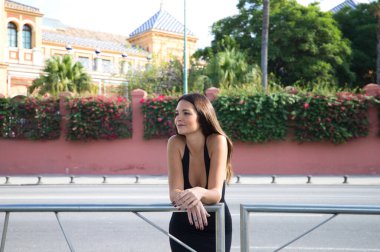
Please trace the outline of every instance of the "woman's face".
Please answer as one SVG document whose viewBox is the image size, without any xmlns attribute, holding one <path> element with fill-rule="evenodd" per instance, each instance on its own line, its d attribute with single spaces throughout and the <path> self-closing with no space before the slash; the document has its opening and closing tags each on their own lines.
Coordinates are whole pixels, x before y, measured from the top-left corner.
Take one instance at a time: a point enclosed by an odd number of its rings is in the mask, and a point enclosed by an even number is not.
<svg viewBox="0 0 380 252">
<path fill-rule="evenodd" d="M 178 134 L 183 135 L 187 135 L 193 133 L 194 133 L 200 130 L 200 126 L 198 122 L 198 116 L 196 111 L 192 103 L 189 102 L 184 100 L 181 100 L 178 104 L 176 110 L 175 124 L 177 129 Z"/>
</svg>

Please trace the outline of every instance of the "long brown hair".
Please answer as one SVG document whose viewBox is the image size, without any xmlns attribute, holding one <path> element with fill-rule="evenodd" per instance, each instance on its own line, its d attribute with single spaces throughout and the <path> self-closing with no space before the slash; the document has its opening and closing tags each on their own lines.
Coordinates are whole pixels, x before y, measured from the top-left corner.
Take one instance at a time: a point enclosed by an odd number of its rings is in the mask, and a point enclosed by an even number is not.
<svg viewBox="0 0 380 252">
<path fill-rule="evenodd" d="M 184 95 L 178 99 L 177 104 L 182 100 L 190 102 L 194 107 L 197 113 L 198 117 L 198 121 L 202 130 L 202 132 L 206 138 L 212 134 L 216 134 L 223 135 L 227 140 L 228 151 L 226 169 L 227 174 L 226 175 L 227 181 L 229 181 L 233 174 L 231 160 L 232 151 L 233 147 L 232 141 L 230 139 L 225 133 L 221 127 L 216 115 L 215 111 L 211 103 L 207 97 L 201 94 L 197 93 L 192 93 Z M 178 134 L 177 129 L 175 129 L 177 134 Z"/>
</svg>

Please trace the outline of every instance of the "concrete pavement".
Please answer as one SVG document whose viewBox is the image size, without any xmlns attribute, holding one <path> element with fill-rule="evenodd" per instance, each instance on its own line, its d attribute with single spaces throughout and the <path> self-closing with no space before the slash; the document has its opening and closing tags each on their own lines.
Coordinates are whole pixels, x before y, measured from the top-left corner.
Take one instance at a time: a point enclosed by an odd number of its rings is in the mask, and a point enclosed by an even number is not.
<svg viewBox="0 0 380 252">
<path fill-rule="evenodd" d="M 0 175 L 0 186 L 21 185 L 65 185 L 69 184 L 78 185 L 97 185 L 102 184 L 106 185 L 147 184 L 168 184 L 168 179 L 166 175 L 158 176 L 136 175 L 52 175 L 50 174 L 46 175 L 42 174 L 40 175 Z M 346 184 L 353 185 L 380 185 L 380 175 L 235 175 L 230 182 L 232 184 L 252 185 L 277 184 L 291 184 L 335 185 L 342 185 Z"/>
</svg>

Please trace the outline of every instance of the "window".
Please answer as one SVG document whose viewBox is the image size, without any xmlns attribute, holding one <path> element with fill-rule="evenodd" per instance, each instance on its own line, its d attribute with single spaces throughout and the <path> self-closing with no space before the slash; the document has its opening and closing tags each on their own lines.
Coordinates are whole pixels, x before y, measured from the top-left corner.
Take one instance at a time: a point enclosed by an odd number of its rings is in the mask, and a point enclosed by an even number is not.
<svg viewBox="0 0 380 252">
<path fill-rule="evenodd" d="M 86 70 L 90 70 L 90 59 L 87 57 L 83 57 L 79 56 L 78 59 L 78 63 L 79 61 Z"/>
<path fill-rule="evenodd" d="M 17 37 L 17 27 L 14 23 L 10 22 L 8 24 L 8 46 L 11 47 L 17 47 L 17 42 L 18 44 Z"/>
<path fill-rule="evenodd" d="M 31 27 L 28 25 L 24 25 L 23 28 L 22 39 L 23 37 L 23 48 L 27 49 L 31 49 L 32 47 L 32 36 Z"/>
<path fill-rule="evenodd" d="M 112 71 L 112 64 L 110 60 L 107 60 L 103 59 L 102 62 L 102 68 L 103 72 L 107 73 L 111 73 Z"/>
</svg>

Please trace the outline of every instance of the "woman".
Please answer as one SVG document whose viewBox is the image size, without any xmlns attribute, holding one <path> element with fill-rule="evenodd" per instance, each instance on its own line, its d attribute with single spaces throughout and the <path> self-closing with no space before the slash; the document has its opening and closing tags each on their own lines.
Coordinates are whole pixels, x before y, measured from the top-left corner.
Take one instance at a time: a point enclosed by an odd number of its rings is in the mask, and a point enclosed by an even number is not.
<svg viewBox="0 0 380 252">
<path fill-rule="evenodd" d="M 231 214 L 224 200 L 225 182 L 230 179 L 232 174 L 231 159 L 232 143 L 221 128 L 212 105 L 206 97 L 200 94 L 195 93 L 184 95 L 178 100 L 175 119 L 176 130 L 177 134 L 170 138 L 167 145 L 170 199 L 178 209 L 186 210 L 186 212 L 173 212 L 168 231 L 174 236 L 195 250 L 202 252 L 210 252 L 215 251 L 215 213 L 207 213 L 203 205 L 209 205 L 224 202 L 225 206 L 225 245 L 226 251 L 230 251 L 231 244 L 232 228 Z M 172 251 L 188 251 L 182 246 L 170 238 L 170 244 Z"/>
</svg>

